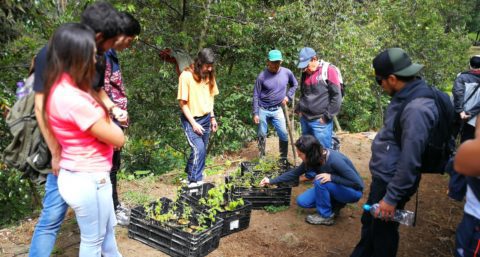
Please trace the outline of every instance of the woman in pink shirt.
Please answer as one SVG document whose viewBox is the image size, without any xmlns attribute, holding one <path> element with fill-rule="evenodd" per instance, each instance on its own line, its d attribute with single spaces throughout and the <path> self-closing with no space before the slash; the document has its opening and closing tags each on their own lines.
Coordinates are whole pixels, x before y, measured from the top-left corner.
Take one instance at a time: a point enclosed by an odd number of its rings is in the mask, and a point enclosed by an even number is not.
<svg viewBox="0 0 480 257">
<path fill-rule="evenodd" d="M 116 223 L 113 205 L 111 198 L 112 190 L 109 174 L 112 164 L 113 147 L 121 147 L 125 140 L 122 130 L 110 120 L 107 109 L 91 86 L 95 71 L 95 34 L 90 28 L 81 24 L 69 23 L 61 26 L 54 34 L 48 45 L 45 92 L 46 119 L 49 127 L 62 147 L 58 183 L 60 194 L 68 204 L 75 212 L 81 235 L 80 251 L 79 256 L 121 256 L 116 245 L 113 227 Z"/>
</svg>

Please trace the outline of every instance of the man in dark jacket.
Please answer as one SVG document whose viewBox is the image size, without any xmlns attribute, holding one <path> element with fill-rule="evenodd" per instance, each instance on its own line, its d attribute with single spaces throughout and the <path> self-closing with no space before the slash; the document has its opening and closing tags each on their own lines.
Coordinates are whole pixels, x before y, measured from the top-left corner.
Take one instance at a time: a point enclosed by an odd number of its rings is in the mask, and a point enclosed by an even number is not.
<svg viewBox="0 0 480 257">
<path fill-rule="evenodd" d="M 458 74 L 453 86 L 452 91 L 456 116 L 455 122 L 454 133 L 455 136 L 460 135 L 460 142 L 462 143 L 467 140 L 474 138 L 476 117 L 480 112 L 480 55 L 477 55 L 470 58 L 470 70 Z M 464 199 L 466 192 L 466 182 L 465 177 L 454 170 L 449 170 L 450 175 L 449 190 L 448 196 L 458 201 L 462 201 Z"/>
<path fill-rule="evenodd" d="M 299 102 L 295 110 L 300 116 L 302 135 L 310 134 L 317 138 L 324 148 L 332 148 L 333 118 L 340 110 L 342 100 L 341 95 L 340 80 L 336 69 L 318 58 L 316 52 L 312 48 L 306 47 L 301 49 L 299 56 L 299 62 L 297 67 L 304 70 L 301 77 L 301 94 Z M 322 73 L 323 69 L 327 69 L 327 80 L 322 80 Z"/>
<path fill-rule="evenodd" d="M 368 212 L 364 212 L 361 219 L 362 223 L 361 238 L 351 256 L 359 257 L 376 256 L 389 257 L 396 256 L 399 239 L 398 229 L 399 223 L 391 221 L 396 209 L 402 209 L 416 191 L 420 180 L 420 174 L 417 170 L 421 167 L 421 158 L 431 131 L 438 122 L 439 114 L 434 100 L 430 98 L 417 98 L 408 103 L 401 114 L 400 119 L 402 130 L 400 144 L 398 144 L 394 134 L 394 123 L 399 110 L 407 98 L 416 91 L 428 86 L 423 79 L 416 77 L 417 73 L 422 69 L 423 65 L 412 63 L 410 58 L 401 48 L 390 48 L 377 55 L 373 61 L 377 82 L 387 94 L 393 98 L 387 108 L 383 128 L 379 131 L 372 144 L 372 156 L 369 164 L 372 176 L 372 180 L 367 204 L 379 203 L 379 208 L 373 216 Z"/>
</svg>

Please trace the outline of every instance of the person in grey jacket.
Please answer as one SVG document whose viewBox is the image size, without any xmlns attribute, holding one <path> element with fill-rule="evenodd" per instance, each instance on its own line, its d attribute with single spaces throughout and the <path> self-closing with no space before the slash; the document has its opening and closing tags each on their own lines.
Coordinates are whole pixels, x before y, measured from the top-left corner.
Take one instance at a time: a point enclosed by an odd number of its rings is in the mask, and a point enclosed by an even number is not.
<svg viewBox="0 0 480 257">
<path fill-rule="evenodd" d="M 474 138 L 475 134 L 475 127 L 477 116 L 480 112 L 480 55 L 477 55 L 470 58 L 470 70 L 458 74 L 453 86 L 452 91 L 456 116 L 453 132 L 455 137 L 459 134 L 461 143 Z M 449 168 L 450 179 L 449 184 L 448 196 L 453 199 L 461 202 L 465 197 L 467 187 L 466 178 L 453 169 Z"/>
<path fill-rule="evenodd" d="M 399 48 L 391 48 L 382 52 L 374 58 L 373 63 L 377 82 L 387 94 L 392 97 L 391 101 L 386 110 L 383 128 L 377 134 L 372 144 L 372 155 L 369 166 L 372 176 L 372 180 L 367 204 L 379 203 L 379 207 L 373 216 L 368 212 L 364 212 L 361 219 L 362 223 L 361 238 L 351 255 L 355 257 L 386 256 L 390 257 L 395 256 L 398 248 L 399 238 L 398 229 L 399 223 L 391 221 L 396 209 L 403 209 L 410 198 L 417 190 L 420 179 L 420 174 L 417 170 L 421 167 L 421 158 L 432 130 L 438 122 L 439 113 L 433 98 L 416 98 L 407 104 L 400 117 L 402 132 L 399 146 L 394 135 L 394 125 L 399 109 L 407 98 L 416 91 L 428 86 L 424 80 L 416 76 L 424 66 L 413 62 L 405 51 Z"/>
<path fill-rule="evenodd" d="M 303 174 L 310 179 L 314 179 L 313 186 L 297 197 L 297 203 L 299 207 L 306 208 L 316 208 L 317 213 L 306 216 L 306 222 L 316 225 L 333 225 L 336 209 L 343 206 L 347 203 L 352 203 L 356 202 L 362 197 L 363 193 L 364 184 L 352 162 L 344 155 L 339 152 L 325 149 L 315 137 L 311 135 L 303 135 L 295 143 L 298 155 L 303 161 L 301 165 L 277 177 L 271 179 L 266 177 L 259 183 L 262 186 L 297 180 Z"/>
</svg>

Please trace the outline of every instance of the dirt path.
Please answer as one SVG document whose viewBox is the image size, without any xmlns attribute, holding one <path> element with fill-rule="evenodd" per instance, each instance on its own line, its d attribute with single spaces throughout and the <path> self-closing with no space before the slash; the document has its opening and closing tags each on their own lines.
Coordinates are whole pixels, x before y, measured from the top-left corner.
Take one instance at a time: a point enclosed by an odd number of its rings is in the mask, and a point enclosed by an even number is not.
<svg viewBox="0 0 480 257">
<path fill-rule="evenodd" d="M 219 247 L 208 256 L 317 256 L 321 257 L 348 256 L 360 237 L 360 226 L 361 206 L 365 201 L 368 194 L 368 187 L 363 198 L 358 204 L 350 205 L 343 209 L 334 226 L 315 226 L 307 224 L 304 220 L 305 216 L 314 210 L 302 210 L 296 206 L 294 198 L 306 189 L 306 184 L 294 188 L 291 206 L 288 210 L 273 214 L 258 210 L 253 211 L 249 228 L 221 239 Z M 447 198 L 446 194 L 447 176 L 433 175 L 425 175 L 422 180 L 420 188 L 418 218 L 416 228 L 401 226 L 401 237 L 398 257 L 452 256 L 455 230 L 461 218 L 463 205 Z M 339 136 L 342 142 L 341 151 L 353 161 L 368 186 L 370 183 L 370 174 L 368 168 L 371 141 L 365 134 L 345 134 Z M 35 222 L 35 219 L 12 229 L 0 230 L 0 256 L 27 256 L 28 246 Z M 138 197 L 147 195 L 154 197 L 165 196 L 173 197 L 175 188 L 170 182 L 174 175 L 170 174 L 155 180 L 129 181 L 121 181 L 120 190 L 122 197 L 138 193 Z M 79 230 L 71 213 L 63 226 L 57 241 L 55 256 L 78 256 Z M 124 257 L 136 257 L 165 256 L 163 253 L 127 237 L 127 229 L 121 227 L 116 230 L 118 244 Z M 233 160 L 250 160 L 258 152 L 253 144 L 243 150 L 236 156 L 228 156 Z M 268 138 L 267 151 L 278 152 L 276 138 Z M 224 175 L 218 175 L 207 178 L 212 181 L 221 180 Z M 414 210 L 414 200 L 407 205 L 407 209 Z"/>
</svg>

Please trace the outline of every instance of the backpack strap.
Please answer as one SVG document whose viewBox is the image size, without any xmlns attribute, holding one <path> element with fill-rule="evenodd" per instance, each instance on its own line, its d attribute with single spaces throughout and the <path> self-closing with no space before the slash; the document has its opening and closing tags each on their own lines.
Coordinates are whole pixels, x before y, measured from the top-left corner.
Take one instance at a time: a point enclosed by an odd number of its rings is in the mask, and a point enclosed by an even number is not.
<svg viewBox="0 0 480 257">
<path fill-rule="evenodd" d="M 419 88 L 414 90 L 405 100 L 400 107 L 395 117 L 394 124 L 394 136 L 397 143 L 401 148 L 401 140 L 402 130 L 400 120 L 403 111 L 408 104 L 412 101 L 417 98 L 422 98 L 422 97 L 434 99 L 436 103 L 438 102 L 432 88 L 428 87 L 429 88 L 421 87 Z"/>
<path fill-rule="evenodd" d="M 479 88 L 480 87 L 480 83 L 477 83 L 477 84 L 471 94 L 464 100 L 464 104 L 468 102 L 475 94 Z"/>
<path fill-rule="evenodd" d="M 330 65 L 331 64 L 323 60 L 322 61 L 321 59 L 320 64 L 322 68 L 321 73 L 321 77 L 320 77 L 322 81 L 326 84 L 327 84 L 328 76 L 328 69 Z"/>
</svg>

